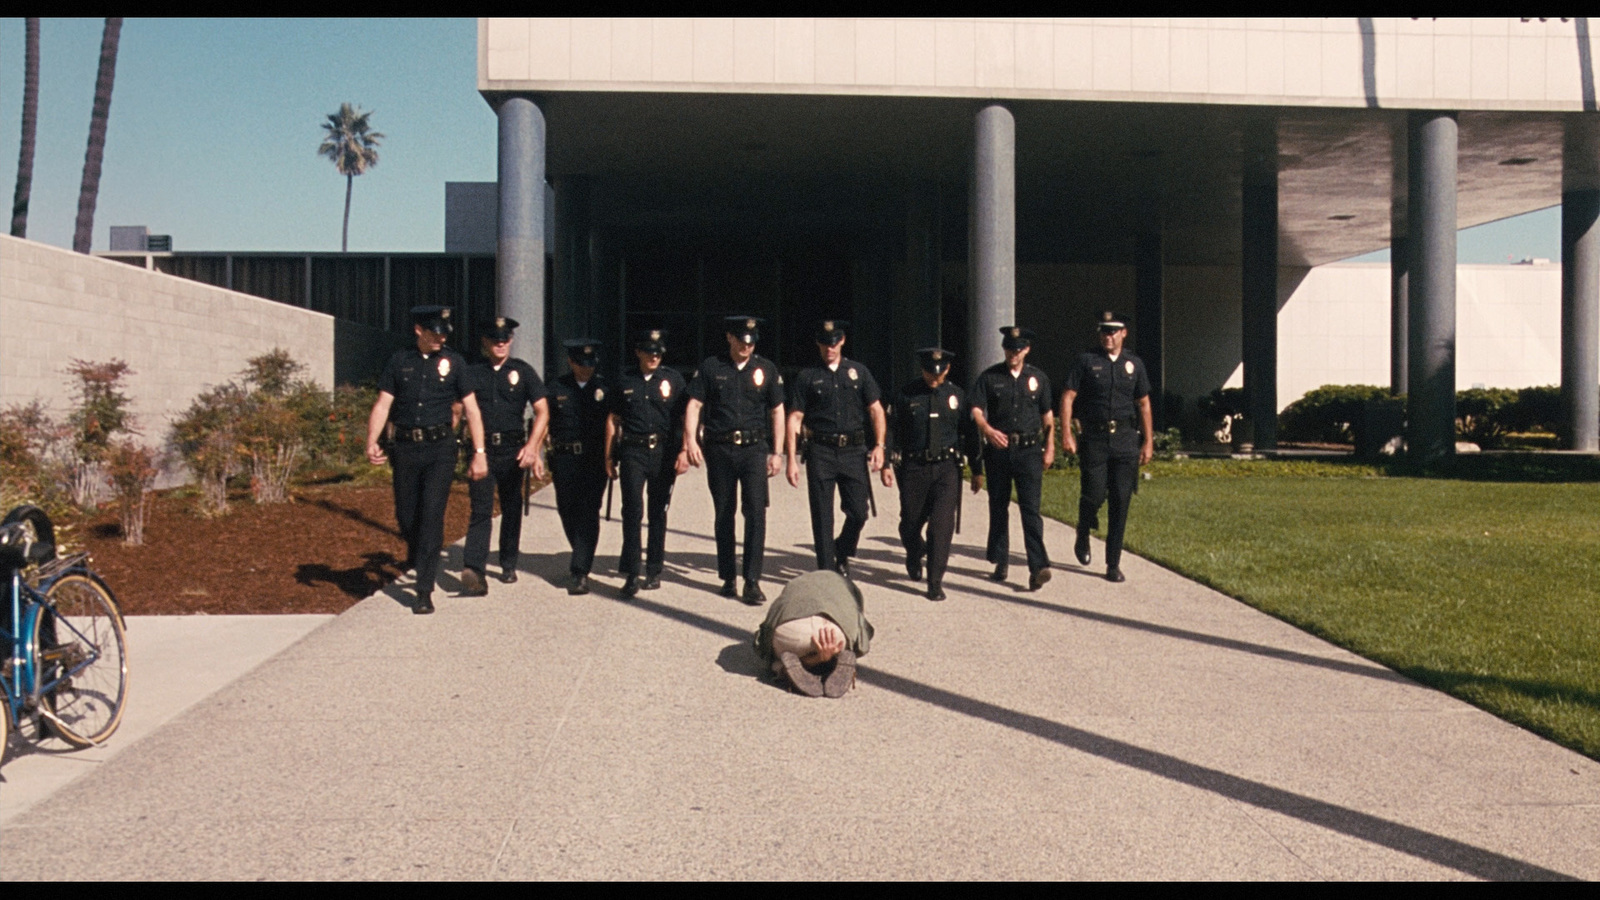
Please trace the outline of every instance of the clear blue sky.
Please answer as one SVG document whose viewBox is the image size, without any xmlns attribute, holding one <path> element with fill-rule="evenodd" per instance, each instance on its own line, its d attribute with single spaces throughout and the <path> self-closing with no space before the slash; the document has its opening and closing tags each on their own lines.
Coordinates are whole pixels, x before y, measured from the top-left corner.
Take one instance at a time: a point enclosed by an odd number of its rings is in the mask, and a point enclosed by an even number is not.
<svg viewBox="0 0 1600 900">
<path fill-rule="evenodd" d="M 176 250 L 338 250 L 344 181 L 316 151 L 324 117 L 346 101 L 373 111 L 374 127 L 385 134 L 379 165 L 355 181 L 350 238 L 351 250 L 442 251 L 444 182 L 495 180 L 495 117 L 476 91 L 476 20 L 129 19 L 124 23 L 93 242 L 96 250 L 107 249 L 110 225 L 144 225 L 172 236 Z M 40 119 L 28 237 L 70 247 L 96 73 L 102 20 L 45 18 L 42 25 Z M 1529 256 L 1559 259 L 1559 210 L 1554 208 L 1462 231 L 1459 258 L 1462 263 L 1500 263 Z M 23 71 L 23 20 L 8 18 L 0 21 L 0 179 L 7 201 L 14 186 Z M 1359 259 L 1387 260 L 1386 250 Z"/>
</svg>

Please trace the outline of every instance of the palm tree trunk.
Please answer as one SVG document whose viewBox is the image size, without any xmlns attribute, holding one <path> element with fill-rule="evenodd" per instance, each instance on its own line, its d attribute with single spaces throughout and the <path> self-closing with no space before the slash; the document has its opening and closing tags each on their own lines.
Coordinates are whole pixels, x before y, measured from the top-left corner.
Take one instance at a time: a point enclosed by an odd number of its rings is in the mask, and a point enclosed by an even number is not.
<svg viewBox="0 0 1600 900">
<path fill-rule="evenodd" d="M 82 180 L 73 246 L 74 251 L 86 254 L 90 252 L 94 217 L 102 166 L 109 109 L 112 93 L 122 17 L 108 17 L 105 22 L 88 144 Z"/>
<path fill-rule="evenodd" d="M 345 201 L 343 223 L 341 252 L 348 252 L 348 229 L 351 201 L 351 196 L 353 185 L 353 174 L 347 174 L 347 189 Z"/>
<path fill-rule="evenodd" d="M 18 170 L 14 196 L 13 213 L 10 234 L 25 239 L 36 141 L 39 73 L 40 19 L 35 16 L 25 19 L 25 74 Z"/>
</svg>

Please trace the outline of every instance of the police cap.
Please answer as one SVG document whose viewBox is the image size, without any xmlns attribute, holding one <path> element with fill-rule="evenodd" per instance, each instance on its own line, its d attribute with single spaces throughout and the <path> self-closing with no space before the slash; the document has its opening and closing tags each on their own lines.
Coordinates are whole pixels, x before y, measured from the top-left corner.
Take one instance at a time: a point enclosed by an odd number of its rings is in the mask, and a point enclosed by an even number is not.
<svg viewBox="0 0 1600 900">
<path fill-rule="evenodd" d="M 563 345 L 566 349 L 570 360 L 585 367 L 594 367 L 598 365 L 599 341 L 592 338 L 576 338 L 563 341 Z"/>
<path fill-rule="evenodd" d="M 763 318 L 742 315 L 734 315 L 725 317 L 725 330 L 727 334 L 733 335 L 745 343 L 753 344 L 759 340 L 760 334 L 759 329 L 765 323 Z"/>
<path fill-rule="evenodd" d="M 937 346 L 915 350 L 921 368 L 928 373 L 936 375 L 941 374 L 948 370 L 956 354 Z"/>
<path fill-rule="evenodd" d="M 666 350 L 666 339 L 668 332 L 663 329 L 649 329 L 640 334 L 634 345 L 636 350 L 652 354 L 664 354 Z"/>
<path fill-rule="evenodd" d="M 836 345 L 846 339 L 850 322 L 838 319 L 829 319 L 821 322 L 818 327 L 815 338 L 817 343 L 828 346 Z"/>
<path fill-rule="evenodd" d="M 518 321 L 512 318 L 502 316 L 492 319 L 483 331 L 483 336 L 497 342 L 505 341 L 511 339 L 515 330 L 519 325 Z"/>
<path fill-rule="evenodd" d="M 1025 327 L 1012 325 L 999 329 L 1002 336 L 1002 348 L 1008 351 L 1029 348 L 1035 337 L 1034 331 Z"/>
<path fill-rule="evenodd" d="M 1099 314 L 1096 325 L 1099 331 L 1108 333 L 1117 331 L 1126 328 L 1126 318 L 1115 311 L 1107 310 Z"/>
<path fill-rule="evenodd" d="M 430 305 L 422 305 L 411 308 L 411 318 L 413 324 L 439 335 L 449 335 L 453 330 L 453 325 L 451 320 L 452 310 L 448 306 Z"/>
</svg>

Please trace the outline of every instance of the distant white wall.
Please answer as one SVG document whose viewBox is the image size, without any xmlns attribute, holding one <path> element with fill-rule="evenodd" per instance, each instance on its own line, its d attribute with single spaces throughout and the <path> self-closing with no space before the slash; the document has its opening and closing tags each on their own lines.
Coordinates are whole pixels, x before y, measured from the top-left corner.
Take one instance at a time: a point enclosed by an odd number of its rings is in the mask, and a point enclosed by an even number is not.
<svg viewBox="0 0 1600 900">
<path fill-rule="evenodd" d="M 64 369 L 74 358 L 98 363 L 120 357 L 134 370 L 127 387 L 140 430 L 151 444 L 166 440 L 172 419 L 183 412 L 201 389 L 235 378 L 250 358 L 282 347 L 308 367 L 304 374 L 326 388 L 334 384 L 334 320 L 331 316 L 105 259 L 86 256 L 36 242 L 0 235 L 0 407 L 42 399 L 59 413 L 71 407 L 71 387 Z"/>
</svg>

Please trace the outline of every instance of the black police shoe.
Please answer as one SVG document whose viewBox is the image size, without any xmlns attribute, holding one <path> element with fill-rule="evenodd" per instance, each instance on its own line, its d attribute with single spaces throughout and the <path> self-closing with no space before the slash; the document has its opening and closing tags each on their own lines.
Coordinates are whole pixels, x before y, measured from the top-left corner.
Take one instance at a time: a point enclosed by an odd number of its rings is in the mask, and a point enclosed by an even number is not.
<svg viewBox="0 0 1600 900">
<path fill-rule="evenodd" d="M 927 598 L 931 601 L 942 601 L 946 599 L 946 595 L 939 583 L 930 583 L 926 593 Z"/>
<path fill-rule="evenodd" d="M 1079 564 L 1087 566 L 1091 560 L 1091 550 L 1089 534 L 1086 532 L 1078 532 L 1074 548 L 1074 552 Z"/>
<path fill-rule="evenodd" d="M 503 566 L 500 576 L 500 580 L 504 583 L 510 584 L 518 582 L 518 574 L 515 566 Z"/>
<path fill-rule="evenodd" d="M 1003 562 L 996 565 L 995 569 L 989 577 L 990 581 L 1003 582 L 1006 580 L 1008 573 L 1008 564 Z"/>
<path fill-rule="evenodd" d="M 767 598 L 757 582 L 747 582 L 742 597 L 742 601 L 746 604 L 752 606 L 759 606 L 767 602 Z"/>
<path fill-rule="evenodd" d="M 906 563 L 906 569 L 908 577 L 911 581 L 921 581 L 923 576 L 923 569 L 921 559 L 916 560 L 908 559 Z"/>
<path fill-rule="evenodd" d="M 850 578 L 849 562 L 847 557 L 839 557 L 836 562 L 835 569 L 842 577 Z"/>
<path fill-rule="evenodd" d="M 1113 583 L 1124 583 L 1126 579 L 1119 567 L 1109 567 L 1106 573 L 1106 580 Z"/>
<path fill-rule="evenodd" d="M 719 593 L 722 597 L 735 598 L 739 596 L 735 579 L 730 578 L 724 581 Z"/>
<path fill-rule="evenodd" d="M 621 591 L 621 595 L 626 598 L 630 598 L 636 596 L 640 589 L 640 584 L 637 576 L 630 575 L 626 579 Z"/>
<path fill-rule="evenodd" d="M 570 595 L 581 595 L 590 593 L 590 587 L 586 575 L 573 575 L 569 582 L 567 590 Z"/>
<path fill-rule="evenodd" d="M 655 590 L 661 588 L 661 582 L 658 575 L 649 575 L 641 585 L 641 590 Z"/>
<path fill-rule="evenodd" d="M 488 592 L 488 587 L 483 575 L 475 569 L 469 567 L 463 569 L 460 576 L 461 588 L 460 595 L 466 597 L 477 597 L 486 596 Z"/>
<path fill-rule="evenodd" d="M 430 595 L 423 594 L 418 596 L 412 610 L 415 615 L 426 615 L 434 613 L 435 609 Z"/>
<path fill-rule="evenodd" d="M 1029 591 L 1037 591 L 1045 584 L 1049 582 L 1052 576 L 1050 568 L 1041 568 L 1030 573 L 1029 586 Z"/>
</svg>

